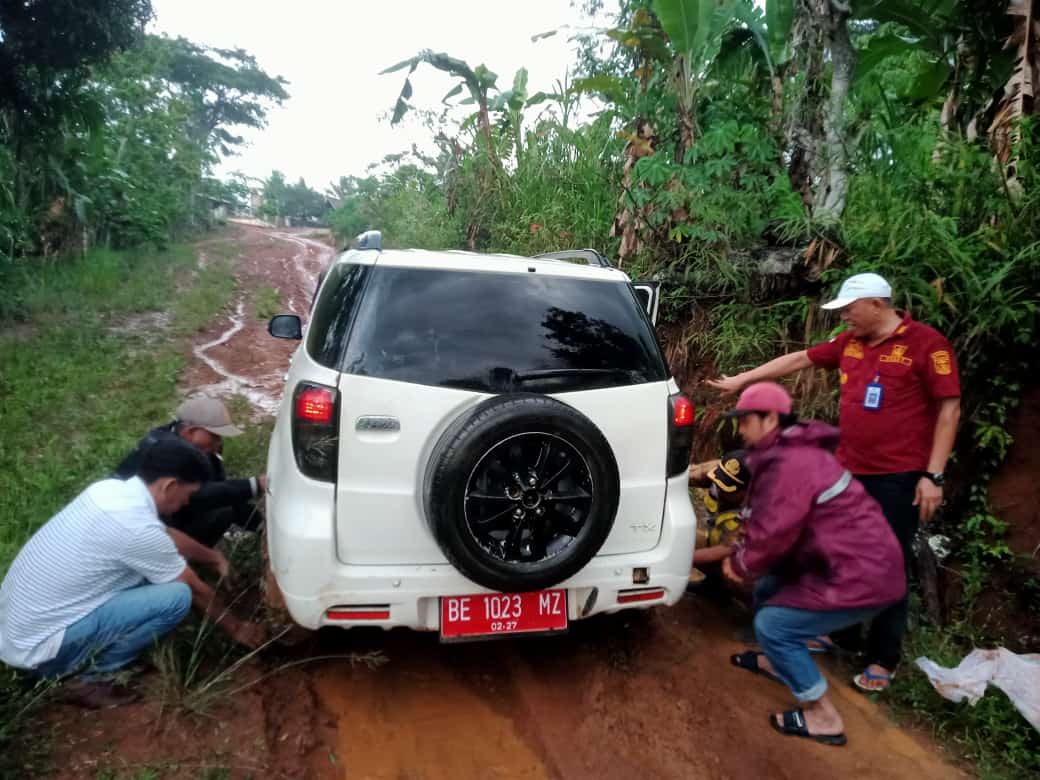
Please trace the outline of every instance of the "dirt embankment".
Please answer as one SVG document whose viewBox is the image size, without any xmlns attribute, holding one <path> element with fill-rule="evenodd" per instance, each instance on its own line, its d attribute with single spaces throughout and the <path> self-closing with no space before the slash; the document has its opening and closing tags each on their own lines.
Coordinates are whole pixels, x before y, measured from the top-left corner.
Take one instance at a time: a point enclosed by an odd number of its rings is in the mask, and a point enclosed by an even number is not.
<svg viewBox="0 0 1040 780">
<path fill-rule="evenodd" d="M 1036 446 L 1040 438 L 1040 385 L 1025 394 L 1010 423 L 1009 429 L 1014 439 L 1003 468 L 990 484 L 990 501 L 994 513 L 1008 523 L 1008 544 L 1014 553 L 1031 558 L 1033 570 L 1040 575 L 1040 473 L 1040 447 Z"/>
<path fill-rule="evenodd" d="M 154 767 L 162 777 L 198 777 L 217 767 L 236 777 L 367 778 L 443 780 L 463 778 L 592 778 L 602 780 L 641 778 L 789 778 L 796 780 L 847 778 L 937 780 L 961 776 L 925 738 L 891 724 L 882 708 L 853 692 L 847 681 L 850 670 L 831 666 L 833 690 L 846 720 L 849 746 L 837 749 L 779 735 L 768 727 L 767 714 L 793 705 L 785 688 L 730 666 L 728 655 L 743 648 L 733 636 L 749 618 L 733 604 L 703 595 L 689 595 L 675 608 L 602 617 L 579 623 L 563 637 L 441 646 L 436 636 L 402 631 L 322 631 L 297 648 L 269 653 L 236 674 L 233 690 L 197 716 L 169 704 L 156 674 L 145 676 L 146 701 L 128 708 L 90 713 L 55 704 L 46 715 L 55 733 L 54 777 L 94 778 L 102 768 L 128 772 Z M 306 316 L 315 275 L 330 252 L 319 241 L 280 231 L 238 226 L 228 237 L 238 249 L 239 296 L 211 331 L 198 339 L 183 383 L 225 393 L 246 391 L 262 414 L 279 398 L 282 377 L 294 344 L 270 339 L 258 318 L 247 316 L 257 286 L 274 286 L 289 309 Z M 386 659 L 383 665 L 350 664 L 343 656 L 378 652 Z"/>
</svg>

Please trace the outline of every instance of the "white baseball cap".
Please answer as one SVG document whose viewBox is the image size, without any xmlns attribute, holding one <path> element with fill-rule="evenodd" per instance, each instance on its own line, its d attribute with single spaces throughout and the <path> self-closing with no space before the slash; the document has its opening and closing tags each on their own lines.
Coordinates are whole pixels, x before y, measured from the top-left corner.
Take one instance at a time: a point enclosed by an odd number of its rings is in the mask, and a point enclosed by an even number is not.
<svg viewBox="0 0 1040 780">
<path fill-rule="evenodd" d="M 822 305 L 822 309 L 829 310 L 840 309 L 862 298 L 892 298 L 892 289 L 889 283 L 880 275 L 873 273 L 863 273 L 854 275 L 845 280 L 840 289 L 836 298 Z"/>
</svg>

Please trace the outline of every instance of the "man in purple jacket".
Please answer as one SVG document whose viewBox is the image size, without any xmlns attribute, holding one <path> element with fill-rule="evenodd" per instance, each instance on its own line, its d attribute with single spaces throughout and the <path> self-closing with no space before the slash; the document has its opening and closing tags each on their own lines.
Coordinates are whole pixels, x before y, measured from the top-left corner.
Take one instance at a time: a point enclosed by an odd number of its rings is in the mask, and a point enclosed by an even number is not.
<svg viewBox="0 0 1040 780">
<path fill-rule="evenodd" d="M 833 456 L 838 443 L 838 429 L 817 421 L 798 423 L 792 414 L 792 400 L 784 388 L 770 381 L 748 386 L 729 415 L 739 418 L 739 430 L 749 450 L 747 458 L 752 477 L 748 499 L 744 541 L 723 565 L 725 575 L 737 583 L 759 582 L 755 601 L 761 605 L 753 622 L 762 652 L 748 651 L 731 657 L 732 664 L 788 685 L 801 707 L 770 716 L 770 724 L 779 731 L 833 745 L 846 744 L 842 718 L 826 694 L 827 682 L 815 665 L 805 642 L 865 621 L 905 596 L 906 584 L 901 547 L 877 503 Z"/>
</svg>

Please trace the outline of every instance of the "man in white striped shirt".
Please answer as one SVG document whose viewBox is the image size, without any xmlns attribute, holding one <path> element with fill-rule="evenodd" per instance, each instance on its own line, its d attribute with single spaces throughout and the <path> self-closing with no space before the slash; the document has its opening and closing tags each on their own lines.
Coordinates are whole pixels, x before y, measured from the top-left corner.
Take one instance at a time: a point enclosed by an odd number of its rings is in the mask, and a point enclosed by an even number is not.
<svg viewBox="0 0 1040 780">
<path fill-rule="evenodd" d="M 203 454 L 186 442 L 175 440 L 154 445 L 142 459 L 137 476 L 126 480 L 105 480 L 93 484 L 38 530 L 18 553 L 0 587 L 0 660 L 43 677 L 60 678 L 79 673 L 80 679 L 67 686 L 66 697 L 89 707 L 108 706 L 130 700 L 134 693 L 107 680 L 111 673 L 131 663 L 145 649 L 180 623 L 193 603 L 241 643 L 254 648 L 264 641 L 261 626 L 235 618 L 186 563 L 185 558 L 226 570 L 226 558 L 165 525 L 159 517 L 179 510 L 209 477 L 210 469 Z"/>
</svg>

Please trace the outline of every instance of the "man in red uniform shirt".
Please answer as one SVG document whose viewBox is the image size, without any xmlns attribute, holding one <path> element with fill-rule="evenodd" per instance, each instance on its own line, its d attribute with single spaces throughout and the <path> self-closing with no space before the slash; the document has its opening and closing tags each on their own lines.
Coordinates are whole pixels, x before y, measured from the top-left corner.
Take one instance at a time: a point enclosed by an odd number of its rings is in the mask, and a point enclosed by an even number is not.
<svg viewBox="0 0 1040 780">
<path fill-rule="evenodd" d="M 929 521 L 943 500 L 944 471 L 954 443 L 960 412 L 960 388 L 955 356 L 949 343 L 938 331 L 891 307 L 891 285 L 876 273 L 855 274 L 844 282 L 836 299 L 824 305 L 823 309 L 838 310 L 847 329 L 827 342 L 780 357 L 738 375 L 712 380 L 707 383 L 729 395 L 754 382 L 776 379 L 811 366 L 840 370 L 839 460 L 863 483 L 869 493 L 879 502 L 899 541 L 908 567 L 918 523 Z M 872 691 L 887 689 L 900 658 L 908 605 L 905 599 L 881 612 L 872 622 L 867 641 L 867 668 L 853 680 L 860 689 Z"/>
</svg>

